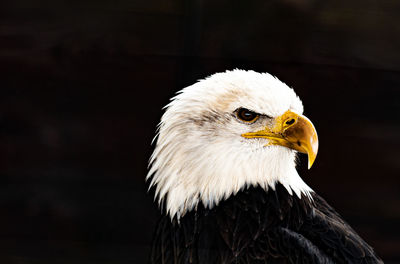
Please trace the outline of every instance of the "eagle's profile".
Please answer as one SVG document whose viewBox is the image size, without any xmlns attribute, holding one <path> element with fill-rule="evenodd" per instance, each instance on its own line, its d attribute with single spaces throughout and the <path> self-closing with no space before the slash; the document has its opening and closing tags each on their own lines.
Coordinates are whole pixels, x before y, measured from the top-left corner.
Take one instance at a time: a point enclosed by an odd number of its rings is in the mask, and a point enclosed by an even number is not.
<svg viewBox="0 0 400 264">
<path fill-rule="evenodd" d="M 147 179 L 154 190 L 163 214 L 158 225 L 151 250 L 150 263 L 202 263 L 207 264 L 224 263 L 382 263 L 373 250 L 334 210 L 303 181 L 296 170 L 296 152 L 307 153 L 309 168 L 314 163 L 318 149 L 318 139 L 316 131 L 310 120 L 302 115 L 304 106 L 293 90 L 270 74 L 251 71 L 234 70 L 215 74 L 184 89 L 168 104 L 160 124 L 155 149 L 150 161 L 151 167 Z"/>
</svg>

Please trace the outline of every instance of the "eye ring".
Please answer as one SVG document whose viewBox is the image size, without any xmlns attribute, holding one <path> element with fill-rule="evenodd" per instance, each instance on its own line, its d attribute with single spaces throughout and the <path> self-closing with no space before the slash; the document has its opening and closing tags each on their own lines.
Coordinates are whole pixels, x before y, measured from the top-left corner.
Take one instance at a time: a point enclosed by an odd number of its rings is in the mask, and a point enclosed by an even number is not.
<svg viewBox="0 0 400 264">
<path fill-rule="evenodd" d="M 240 108 L 236 110 L 236 114 L 237 118 L 244 122 L 249 123 L 254 123 L 260 116 L 261 115 L 245 108 Z"/>
</svg>

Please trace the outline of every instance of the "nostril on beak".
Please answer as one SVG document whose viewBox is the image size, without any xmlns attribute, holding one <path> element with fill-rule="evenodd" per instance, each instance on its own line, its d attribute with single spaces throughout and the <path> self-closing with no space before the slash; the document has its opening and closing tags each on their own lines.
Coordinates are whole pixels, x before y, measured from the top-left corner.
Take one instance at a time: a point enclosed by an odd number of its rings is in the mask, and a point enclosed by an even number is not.
<svg viewBox="0 0 400 264">
<path fill-rule="evenodd" d="M 295 122 L 295 118 L 294 120 L 293 118 L 288 120 L 284 123 L 287 125 L 291 125 Z"/>
</svg>

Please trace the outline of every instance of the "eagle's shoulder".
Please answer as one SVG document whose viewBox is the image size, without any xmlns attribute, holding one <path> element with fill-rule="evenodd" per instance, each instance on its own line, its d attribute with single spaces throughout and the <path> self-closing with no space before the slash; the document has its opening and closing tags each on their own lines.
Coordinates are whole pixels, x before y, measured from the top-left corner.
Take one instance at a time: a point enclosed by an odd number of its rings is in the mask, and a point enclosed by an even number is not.
<svg viewBox="0 0 400 264">
<path fill-rule="evenodd" d="M 162 217 L 157 228 L 151 254 L 151 263 L 263 263 L 267 261 L 290 261 L 297 263 L 381 263 L 380 259 L 376 256 L 372 248 L 361 239 L 354 230 L 349 227 L 326 201 L 316 194 L 312 193 L 312 199 L 306 196 L 298 197 L 289 193 L 282 185 L 277 184 L 274 190 L 265 190 L 259 187 L 252 187 L 244 189 L 210 209 L 200 204 L 196 209 L 189 212 L 179 219 L 171 219 L 167 216 Z"/>
<path fill-rule="evenodd" d="M 313 193 L 313 207 L 301 228 L 298 232 L 305 236 L 315 244 L 319 248 L 328 254 L 335 262 L 350 263 L 383 263 L 381 259 L 377 256 L 372 247 L 367 244 L 322 197 L 315 193 Z"/>
</svg>

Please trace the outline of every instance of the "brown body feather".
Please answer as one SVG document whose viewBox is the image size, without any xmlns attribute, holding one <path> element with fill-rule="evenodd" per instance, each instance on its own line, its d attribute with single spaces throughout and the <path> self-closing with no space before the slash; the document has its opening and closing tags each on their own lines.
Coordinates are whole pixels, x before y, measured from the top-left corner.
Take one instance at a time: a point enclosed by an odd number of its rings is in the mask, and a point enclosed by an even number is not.
<svg viewBox="0 0 400 264">
<path fill-rule="evenodd" d="M 267 192 L 260 188 L 252 187 L 233 196 L 211 209 L 199 205 L 197 209 L 189 212 L 179 220 L 171 220 L 167 215 L 161 218 L 155 235 L 150 258 L 150 263 L 175 264 L 188 263 L 203 264 L 222 263 L 226 264 L 235 263 L 383 263 L 368 244 L 362 240 L 352 228 L 342 220 L 338 214 L 318 195 L 313 194 L 313 201 L 306 197 L 299 198 L 294 195 L 290 195 L 282 185 L 277 185 L 275 189 Z"/>
</svg>

